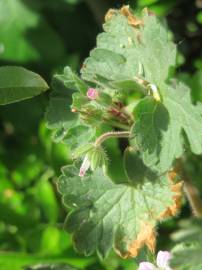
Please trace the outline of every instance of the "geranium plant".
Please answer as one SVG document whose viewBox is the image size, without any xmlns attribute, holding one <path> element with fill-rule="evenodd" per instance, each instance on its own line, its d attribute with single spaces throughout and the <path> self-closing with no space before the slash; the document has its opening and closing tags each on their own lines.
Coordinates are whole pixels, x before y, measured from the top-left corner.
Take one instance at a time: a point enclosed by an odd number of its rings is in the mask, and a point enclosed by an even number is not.
<svg viewBox="0 0 202 270">
<path fill-rule="evenodd" d="M 74 245 L 77 251 L 87 256 L 96 252 L 101 258 L 105 258 L 112 249 L 123 258 L 136 257 L 145 246 L 151 253 L 155 253 L 157 236 L 157 224 L 175 216 L 180 210 L 183 184 L 196 217 L 201 217 L 201 205 L 193 186 L 186 178 L 183 168 L 183 161 L 189 148 L 195 154 L 202 154 L 202 107 L 201 103 L 193 104 L 191 99 L 189 87 L 182 82 L 175 78 L 176 56 L 176 46 L 173 42 L 170 34 L 166 28 L 156 17 L 153 13 L 146 9 L 139 14 L 134 15 L 127 5 L 118 10 L 109 10 L 105 17 L 104 32 L 98 35 L 96 48 L 91 51 L 90 55 L 84 62 L 79 76 L 73 72 L 70 67 L 66 67 L 63 74 L 56 74 L 53 79 L 49 105 L 46 114 L 47 127 L 53 130 L 53 141 L 66 143 L 71 151 L 73 163 L 62 168 L 62 173 L 58 181 L 58 189 L 68 210 L 65 228 L 73 237 Z M 157 256 L 157 262 L 141 261 L 139 270 L 171 269 L 170 263 L 172 255 L 166 251 L 160 251 Z M 181 270 L 182 262 L 178 261 L 175 265 Z"/>
</svg>

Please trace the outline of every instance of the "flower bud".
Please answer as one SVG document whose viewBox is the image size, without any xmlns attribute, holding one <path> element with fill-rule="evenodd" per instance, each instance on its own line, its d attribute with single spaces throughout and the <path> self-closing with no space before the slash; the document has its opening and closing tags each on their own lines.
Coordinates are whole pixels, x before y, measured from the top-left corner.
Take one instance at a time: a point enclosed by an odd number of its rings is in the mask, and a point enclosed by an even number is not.
<svg viewBox="0 0 202 270">
<path fill-rule="evenodd" d="M 104 170 L 107 162 L 107 158 L 106 154 L 104 150 L 101 146 L 97 146 L 92 149 L 92 150 L 88 152 L 88 156 L 90 161 L 90 166 L 93 171 L 97 169 L 99 167 L 103 167 Z"/>
<path fill-rule="evenodd" d="M 91 148 L 86 154 L 84 158 L 83 162 L 80 168 L 79 175 L 80 177 L 84 177 L 87 171 L 91 168 L 92 170 L 93 171 L 97 169 L 98 167 L 102 167 L 104 171 L 106 168 L 107 160 L 107 156 L 104 150 L 101 146 L 96 146 L 92 148 Z"/>
<path fill-rule="evenodd" d="M 87 92 L 87 97 L 92 100 L 96 100 L 97 99 L 99 95 L 98 91 L 94 88 L 89 88 Z"/>
</svg>

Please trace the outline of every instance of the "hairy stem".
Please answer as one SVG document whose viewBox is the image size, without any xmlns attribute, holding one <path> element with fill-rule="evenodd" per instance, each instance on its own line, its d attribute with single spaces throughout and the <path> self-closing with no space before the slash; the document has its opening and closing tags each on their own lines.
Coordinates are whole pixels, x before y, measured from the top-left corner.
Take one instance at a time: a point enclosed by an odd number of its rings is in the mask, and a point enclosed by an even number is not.
<svg viewBox="0 0 202 270">
<path fill-rule="evenodd" d="M 100 145 L 106 140 L 110 138 L 129 138 L 130 134 L 130 132 L 128 131 L 110 131 L 112 132 L 107 132 L 103 134 L 99 137 L 97 138 L 95 142 L 95 146 L 99 146 Z"/>
<path fill-rule="evenodd" d="M 185 172 L 183 168 L 181 160 L 180 162 L 179 160 L 176 167 L 177 169 L 177 171 L 182 178 L 184 182 L 184 190 L 189 203 L 192 209 L 193 213 L 195 217 L 202 218 L 202 201 L 200 197 L 200 194 L 196 186 L 194 185 Z"/>
<path fill-rule="evenodd" d="M 125 130 L 128 130 L 126 131 L 130 130 L 130 126 L 127 125 L 116 121 L 114 120 L 108 119 L 107 118 L 105 122 L 110 125 L 117 128 Z"/>
</svg>

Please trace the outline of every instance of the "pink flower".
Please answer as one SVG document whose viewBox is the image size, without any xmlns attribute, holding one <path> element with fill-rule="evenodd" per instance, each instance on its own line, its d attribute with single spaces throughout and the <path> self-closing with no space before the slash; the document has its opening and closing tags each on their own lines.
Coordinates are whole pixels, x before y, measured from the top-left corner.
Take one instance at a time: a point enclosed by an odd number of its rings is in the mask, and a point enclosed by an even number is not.
<svg viewBox="0 0 202 270">
<path fill-rule="evenodd" d="M 170 252 L 166 251 L 159 251 L 157 255 L 157 257 L 156 261 L 157 267 L 153 264 L 149 262 L 141 262 L 139 266 L 138 270 L 159 270 L 157 269 L 164 270 L 172 270 L 169 266 L 169 261 L 171 260 L 172 256 Z"/>
<path fill-rule="evenodd" d="M 84 158 L 83 162 L 80 168 L 79 175 L 80 177 L 84 177 L 86 172 L 90 167 L 90 162 L 87 156 L 87 154 Z"/>
<path fill-rule="evenodd" d="M 94 88 L 89 88 L 87 92 L 87 97 L 92 100 L 96 100 L 97 99 L 99 95 L 98 91 Z"/>
<path fill-rule="evenodd" d="M 156 269 L 154 265 L 152 263 L 148 262 L 141 262 L 139 266 L 138 270 L 155 270 Z"/>
</svg>

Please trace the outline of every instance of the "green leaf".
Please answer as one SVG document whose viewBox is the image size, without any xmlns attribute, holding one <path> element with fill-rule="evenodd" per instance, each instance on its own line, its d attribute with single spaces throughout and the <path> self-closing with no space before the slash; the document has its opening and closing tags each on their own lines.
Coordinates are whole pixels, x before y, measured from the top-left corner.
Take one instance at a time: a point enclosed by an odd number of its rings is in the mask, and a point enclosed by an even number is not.
<svg viewBox="0 0 202 270">
<path fill-rule="evenodd" d="M 178 158 L 182 155 L 184 146 L 184 133 L 190 144 L 191 151 L 196 154 L 202 154 L 202 116 L 201 104 L 193 105 L 190 96 L 190 92 L 188 87 L 181 83 L 176 83 L 171 86 L 164 86 L 164 90 L 162 91 L 163 103 L 158 103 L 147 98 L 142 101 L 137 105 L 135 113 L 136 118 L 136 122 L 133 127 L 131 132 L 135 137 L 131 144 L 137 145 L 142 152 L 143 150 L 143 158 L 146 165 L 155 166 L 159 171 L 163 172 L 169 169 L 175 158 Z"/>
<path fill-rule="evenodd" d="M 141 42 L 139 42 L 137 48 L 139 55 L 139 60 L 141 64 L 142 62 L 144 72 L 144 76 L 149 82 L 159 86 L 168 78 L 170 68 L 175 66 L 176 62 L 176 45 L 172 42 L 169 39 L 168 31 L 165 28 L 158 20 L 155 16 L 148 16 L 146 13 L 143 18 L 145 26 L 140 34 L 140 38 Z"/>
<path fill-rule="evenodd" d="M 198 70 L 198 71 L 194 73 L 196 74 L 180 73 L 178 77 L 179 77 L 180 81 L 181 80 L 191 88 L 191 94 L 194 102 L 202 101 L 202 90 L 201 92 L 202 86 L 202 70 Z"/>
<path fill-rule="evenodd" d="M 75 269 L 74 267 L 84 268 L 90 264 L 92 260 L 93 259 L 79 258 L 73 258 L 65 256 L 41 256 L 36 254 L 32 255 L 24 253 L 17 252 L 15 253 L 1 252 L 0 255 L 0 268 L 6 270 L 11 270 L 9 269 L 18 270 L 23 270 L 26 265 L 29 270 L 28 265 L 33 265 L 33 267 L 37 267 L 35 266 L 38 265 L 38 267 L 42 267 L 46 265 L 50 265 L 55 266 L 63 264 L 63 267 L 66 262 L 66 267 L 70 267 L 69 270 L 71 270 Z M 68 265 L 71 264 L 72 266 Z"/>
<path fill-rule="evenodd" d="M 152 181 L 158 178 L 157 173 L 153 171 L 148 167 L 146 167 L 142 160 L 140 155 L 136 150 L 131 147 L 129 147 L 125 150 L 124 157 L 124 165 L 127 177 L 128 177 L 129 182 L 134 183 L 136 183 L 143 182 L 145 178 L 146 178 Z"/>
<path fill-rule="evenodd" d="M 122 81 L 120 80 L 112 82 L 111 85 L 121 91 L 121 90 L 124 91 L 138 91 L 142 93 L 146 94 L 148 91 L 146 87 L 147 86 L 142 85 L 137 82 L 137 80 L 133 79 L 135 80 L 124 80 Z"/>
<path fill-rule="evenodd" d="M 45 91 L 49 88 L 46 82 L 37 74 L 25 69 L 21 67 L 7 66 L 9 67 L 0 67 L 0 105 L 3 105 L 11 103 L 16 102 L 30 98 L 40 94 Z"/>
<path fill-rule="evenodd" d="M 75 270 L 77 269 L 71 266 L 69 266 L 65 264 L 37 264 L 39 265 L 29 266 L 31 267 L 26 267 L 25 270 Z"/>
<path fill-rule="evenodd" d="M 34 5 L 30 5 L 21 0 L 0 0 L 0 40 L 3 44 L 4 48 L 3 52 L 0 54 L 0 58 L 6 61 L 20 63 L 34 62 L 35 61 L 40 60 L 43 65 L 50 67 L 50 65 L 59 65 L 64 59 L 66 55 L 64 46 L 60 37 L 47 21 L 40 11 L 38 5 L 42 6 L 34 1 Z"/>
<path fill-rule="evenodd" d="M 43 178 L 37 183 L 36 188 L 36 198 L 43 212 L 43 216 L 45 217 L 48 222 L 52 223 L 57 222 L 58 216 L 58 206 L 56 197 L 53 187 L 50 182 L 46 181 L 48 180 Z M 49 177 L 51 176 L 50 172 L 48 176 Z M 43 195 L 46 194 L 46 196 Z M 46 172 L 47 173 L 48 175 L 48 172 Z"/>
<path fill-rule="evenodd" d="M 136 256 L 140 248 L 146 245 L 153 250 L 155 243 L 155 238 L 154 227 L 158 220 L 163 220 L 163 214 L 173 203 L 173 193 L 167 176 L 163 176 L 157 180 L 150 181 L 146 178 L 142 182 L 137 181 L 134 185 L 128 185 L 127 182 L 122 184 L 116 184 L 111 181 L 108 176 L 104 175 L 101 170 L 97 170 L 88 176 L 80 178 L 78 175 L 80 170 L 73 166 L 68 166 L 63 169 L 63 175 L 59 178 L 58 185 L 59 190 L 63 196 L 63 201 L 66 206 L 72 210 L 66 220 L 65 226 L 67 231 L 73 234 L 73 238 L 76 249 L 80 252 L 89 255 L 97 251 L 100 256 L 106 257 L 113 246 L 117 253 L 124 257 L 132 256 Z M 140 243 L 138 239 L 141 239 Z"/>
<path fill-rule="evenodd" d="M 72 71 L 70 67 L 65 67 L 63 75 L 56 75 L 55 77 L 63 81 L 65 86 L 70 89 L 81 92 L 82 94 L 86 95 L 87 89 L 88 89 L 88 85 L 82 80 Z"/>
<path fill-rule="evenodd" d="M 63 135 L 60 134 L 61 138 L 62 138 L 66 135 L 67 129 L 73 127 L 77 121 L 78 117 L 76 114 L 71 112 L 71 105 L 72 101 L 71 94 L 72 96 L 72 91 L 66 87 L 62 81 L 56 77 L 54 77 L 52 84 L 53 91 L 52 92 L 50 97 L 49 106 L 47 110 L 46 115 L 47 127 L 51 129 L 55 129 L 60 131 Z"/>
<path fill-rule="evenodd" d="M 98 35 L 97 42 L 97 47 L 91 53 L 89 58 L 85 61 L 81 71 L 83 79 L 100 84 L 101 78 L 106 78 L 106 83 L 119 80 L 129 80 L 133 81 L 135 78 L 139 77 L 150 83 L 160 86 L 169 76 L 169 69 L 175 65 L 176 51 L 175 45 L 169 40 L 168 33 L 164 27 L 158 21 L 155 16 L 151 16 L 146 12 L 138 19 L 128 10 L 121 9 L 120 11 L 113 11 L 110 17 L 104 25 L 105 32 Z M 131 26 L 131 20 L 140 22 L 138 27 Z M 129 14 L 130 20 L 124 14 Z"/>
<path fill-rule="evenodd" d="M 87 126 L 85 126 L 78 122 L 78 124 L 68 130 L 66 135 L 63 138 L 63 142 L 68 145 L 69 145 L 72 150 L 77 152 L 78 151 L 77 149 L 79 146 L 79 149 L 82 145 L 86 145 L 89 141 L 92 141 L 95 137 L 95 131 Z"/>
<path fill-rule="evenodd" d="M 172 239 L 178 242 L 180 242 L 181 243 L 175 246 L 172 252 L 173 254 L 172 266 L 175 267 L 180 270 L 190 269 L 191 270 L 196 270 L 201 269 L 202 261 L 201 255 L 202 253 L 202 221 L 199 219 L 192 219 L 194 220 L 189 220 L 181 221 L 180 225 L 180 229 L 176 232 L 172 234 Z"/>
<path fill-rule="evenodd" d="M 132 144 L 139 147 L 139 149 L 143 154 L 143 160 L 146 165 L 150 166 L 155 165 L 158 160 L 158 157 L 161 150 L 161 141 L 163 134 L 168 128 L 169 117 L 168 112 L 164 105 L 161 103 L 156 101 L 151 97 L 146 97 L 138 103 L 135 109 L 134 116 L 136 121 L 132 128 L 131 132 L 133 140 L 132 139 Z"/>
<path fill-rule="evenodd" d="M 124 79 L 125 76 L 123 74 L 126 61 L 126 58 L 120 54 L 115 53 L 112 51 L 105 49 L 97 48 L 92 51 L 90 57 L 85 61 L 84 65 L 85 67 L 82 74 L 84 79 L 89 80 L 89 76 L 91 78 L 93 78 L 89 81 L 96 82 L 96 75 L 105 78 L 109 80 L 116 80 L 120 79 L 120 77 Z"/>
<path fill-rule="evenodd" d="M 4 44 L 5 50 L 1 55 L 1 59 L 7 60 L 18 61 L 35 60 L 39 57 L 38 53 L 34 47 L 32 46 L 24 35 L 26 31 L 37 26 L 39 16 L 35 13 L 24 4 L 23 4 L 21 0 L 0 0 L 0 26 L 1 30 L 0 35 L 0 41 Z"/>
</svg>

